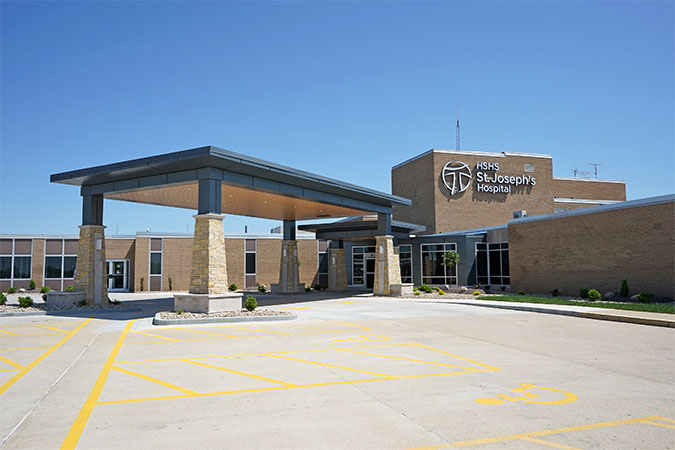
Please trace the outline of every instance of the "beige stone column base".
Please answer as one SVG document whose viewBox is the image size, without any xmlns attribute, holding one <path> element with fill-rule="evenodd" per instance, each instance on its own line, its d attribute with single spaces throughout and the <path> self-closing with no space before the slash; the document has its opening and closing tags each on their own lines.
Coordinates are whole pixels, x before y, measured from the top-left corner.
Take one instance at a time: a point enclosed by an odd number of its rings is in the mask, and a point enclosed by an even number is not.
<svg viewBox="0 0 675 450">
<path fill-rule="evenodd" d="M 393 242 L 393 235 L 376 236 L 376 256 L 374 280 L 373 293 L 376 295 L 391 295 L 391 285 L 401 285 L 399 256 L 395 249 Z"/>
<path fill-rule="evenodd" d="M 108 304 L 107 288 L 108 284 L 106 269 L 105 238 L 104 234 L 105 226 L 101 225 L 81 225 L 80 230 L 77 259 L 74 280 L 74 291 L 79 291 L 84 292 L 84 298 L 89 305 Z"/>
<path fill-rule="evenodd" d="M 345 248 L 329 248 L 328 253 L 329 262 L 328 285 L 330 291 L 339 292 L 343 292 L 348 290 L 345 257 Z"/>
<path fill-rule="evenodd" d="M 190 284 L 189 294 L 224 294 L 228 292 L 226 259 L 223 226 L 224 215 L 216 214 L 203 214 L 193 216 L 195 220 L 195 225 L 192 252 L 192 260 Z"/>
<path fill-rule="evenodd" d="M 243 293 L 226 293 L 222 294 L 174 294 L 174 311 L 182 310 L 187 312 L 204 313 L 211 313 L 242 309 L 243 305 L 242 301 L 243 297 Z"/>
</svg>

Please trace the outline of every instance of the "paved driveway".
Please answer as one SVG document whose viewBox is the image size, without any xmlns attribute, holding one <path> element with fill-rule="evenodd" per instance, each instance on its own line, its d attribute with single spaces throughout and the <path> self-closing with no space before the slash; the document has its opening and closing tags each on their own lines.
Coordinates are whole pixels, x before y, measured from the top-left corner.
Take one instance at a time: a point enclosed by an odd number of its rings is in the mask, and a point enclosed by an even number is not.
<svg viewBox="0 0 675 450">
<path fill-rule="evenodd" d="M 146 314 L 120 314 L 97 318 L 47 317 L 0 319 L 0 435 L 6 448 L 130 448 L 389 449 L 473 447 L 530 449 L 559 448 L 663 449 L 675 447 L 675 330 L 671 329 L 475 307 L 356 296 L 272 306 L 296 312 L 300 319 L 290 322 L 154 327 Z M 161 306 L 162 300 L 146 301 L 149 310 Z"/>
</svg>

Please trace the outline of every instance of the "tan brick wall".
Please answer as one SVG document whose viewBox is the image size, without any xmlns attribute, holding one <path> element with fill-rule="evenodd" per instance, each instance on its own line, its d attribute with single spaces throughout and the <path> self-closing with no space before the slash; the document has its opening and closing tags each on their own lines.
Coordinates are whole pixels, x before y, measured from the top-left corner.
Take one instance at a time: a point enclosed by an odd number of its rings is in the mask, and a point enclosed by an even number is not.
<svg viewBox="0 0 675 450">
<path fill-rule="evenodd" d="M 108 239 L 106 241 L 106 259 L 128 259 L 129 263 L 128 286 L 133 290 L 134 282 L 135 252 L 135 239 Z"/>
<path fill-rule="evenodd" d="M 31 275 L 36 284 L 36 288 L 38 289 L 44 285 L 44 277 L 45 239 L 33 239 L 32 275 Z"/>
<path fill-rule="evenodd" d="M 225 241 L 225 247 L 227 262 L 227 267 L 228 283 L 232 284 L 233 283 L 240 289 L 244 289 L 244 239 L 239 239 L 227 238 Z"/>
<path fill-rule="evenodd" d="M 298 241 L 298 257 L 301 262 L 299 269 L 299 283 L 305 283 L 306 286 L 312 286 L 317 278 L 318 262 L 318 247 L 317 240 L 313 239 L 303 239 Z"/>
<path fill-rule="evenodd" d="M 603 294 L 609 291 L 618 293 L 622 279 L 627 280 L 632 293 L 644 292 L 675 299 L 675 202 L 665 204 L 642 206 L 575 216 L 508 225 L 510 256 L 511 289 L 515 291 L 522 290 L 529 293 L 546 293 L 557 287 L 563 295 L 578 295 L 580 288 L 595 288 Z"/>
<path fill-rule="evenodd" d="M 433 179 L 435 175 L 434 170 L 434 155 L 430 153 L 403 166 L 392 169 L 391 175 L 392 179 L 392 194 L 412 200 L 413 205 L 409 207 L 394 206 L 393 216 L 396 220 L 427 226 L 427 233 L 433 233 L 435 222 L 435 210 L 434 206 L 435 194 Z"/>
<path fill-rule="evenodd" d="M 269 289 L 271 284 L 279 282 L 281 258 L 281 240 L 277 239 L 257 239 L 257 283 L 263 284 Z"/>
<path fill-rule="evenodd" d="M 581 179 L 579 180 L 571 180 L 553 179 L 553 196 L 560 198 L 591 199 L 598 200 L 609 200 L 626 201 L 626 194 L 625 183 L 621 183 L 604 181 L 594 181 Z"/>
<path fill-rule="evenodd" d="M 135 242 L 134 261 L 134 268 L 132 271 L 134 274 L 134 292 L 140 292 L 140 281 L 142 277 L 144 280 L 144 291 L 149 291 L 149 251 L 150 239 L 147 237 L 137 237 Z"/>
<path fill-rule="evenodd" d="M 162 290 L 169 291 L 169 277 L 172 281 L 172 289 L 175 291 L 186 291 L 189 289 L 193 238 L 163 238 L 162 285 Z"/>
</svg>

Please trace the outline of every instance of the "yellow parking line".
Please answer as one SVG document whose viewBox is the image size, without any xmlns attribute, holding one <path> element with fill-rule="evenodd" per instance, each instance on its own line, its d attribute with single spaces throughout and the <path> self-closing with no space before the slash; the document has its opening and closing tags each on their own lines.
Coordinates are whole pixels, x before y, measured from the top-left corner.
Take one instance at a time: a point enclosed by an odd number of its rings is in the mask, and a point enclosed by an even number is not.
<svg viewBox="0 0 675 450">
<path fill-rule="evenodd" d="M 291 334 L 289 333 L 274 331 L 268 330 L 264 330 L 253 328 L 240 326 L 228 325 L 211 325 L 211 327 L 224 327 L 243 330 L 261 332 L 270 335 L 278 335 L 291 336 Z M 253 337 L 251 336 L 240 336 L 243 337 Z M 260 336 L 259 334 L 255 336 Z"/>
<path fill-rule="evenodd" d="M 453 357 L 458 359 L 485 367 L 494 370 L 501 370 L 501 369 L 464 357 L 450 353 L 428 346 L 422 344 L 414 343 L 409 344 L 403 344 L 413 346 L 424 348 Z"/>
<path fill-rule="evenodd" d="M 0 361 L 1 361 L 14 367 L 20 370 L 24 368 L 24 366 L 9 359 L 2 356 L 0 356 Z"/>
<path fill-rule="evenodd" d="M 55 344 L 55 345 L 51 347 L 31 363 L 23 368 L 20 372 L 15 375 L 9 380 L 0 386 L 0 396 L 10 387 L 25 375 L 37 365 L 71 338 L 76 333 L 93 319 L 89 318 Z"/>
<path fill-rule="evenodd" d="M 297 387 L 297 385 L 278 380 L 256 375 L 231 369 L 225 368 L 218 366 L 203 363 L 186 359 L 181 359 L 180 361 L 217 370 L 223 371 L 256 379 L 277 384 L 284 386 L 291 387 Z"/>
<path fill-rule="evenodd" d="M 544 436 L 571 432 L 589 430 L 638 423 L 642 423 L 662 419 L 659 415 L 646 417 L 608 422 L 561 428 L 534 432 L 509 435 L 466 441 L 460 441 L 442 445 L 419 447 L 410 450 L 437 450 L 455 447 L 471 446 L 492 443 Z"/>
<path fill-rule="evenodd" d="M 114 361 L 120 351 L 122 344 L 135 320 L 131 320 L 124 329 L 104 365 L 95 384 L 67 435 L 60 449 L 74 449 L 95 406 L 104 386 L 108 376 L 113 366 Z"/>
<path fill-rule="evenodd" d="M 658 420 L 664 421 L 668 422 L 673 423 L 675 424 L 675 420 L 670 419 L 665 417 L 659 417 Z"/>
<path fill-rule="evenodd" d="M 463 369 L 469 370 L 473 370 L 473 368 L 466 367 L 457 365 L 433 362 L 427 361 L 408 358 L 377 354 L 368 352 L 364 352 L 353 350 L 346 349 L 342 349 L 338 351 L 340 351 L 373 356 L 400 360 L 427 364 L 458 368 Z"/>
<path fill-rule="evenodd" d="M 12 336 L 20 336 L 22 335 L 18 334 L 8 331 L 1 329 L 0 328 L 0 333 L 4 333 Z"/>
<path fill-rule="evenodd" d="M 64 333 L 68 333 L 71 331 L 61 329 L 59 328 L 49 326 L 45 325 L 37 325 L 37 326 L 42 328 L 49 329 L 57 331 Z"/>
<path fill-rule="evenodd" d="M 188 332 L 202 334 L 220 336 L 230 338 L 236 338 L 236 336 L 219 333 L 210 332 L 195 330 L 184 328 L 175 328 L 175 329 Z"/>
<path fill-rule="evenodd" d="M 163 386 L 187 394 L 197 394 L 197 392 L 188 389 L 151 377 L 135 372 L 125 369 L 113 366 L 112 369 L 117 371 L 143 379 Z"/>
<path fill-rule="evenodd" d="M 279 309 L 290 310 L 310 310 L 310 308 L 302 307 L 279 307 Z"/>
<path fill-rule="evenodd" d="M 50 347 L 45 346 L 43 347 L 35 347 L 15 348 L 2 348 L 1 347 L 0 352 L 7 351 L 16 351 L 27 350 L 42 349 L 46 349 Z"/>
<path fill-rule="evenodd" d="M 351 368 L 335 365 L 307 360 L 289 357 L 271 353 L 265 355 L 268 356 L 285 359 L 306 363 L 345 370 L 351 371 L 389 378 L 392 378 L 392 375 L 383 374 L 359 369 Z"/>
<path fill-rule="evenodd" d="M 666 424 L 650 421 L 647 421 L 643 422 L 643 423 L 651 425 L 664 427 L 666 428 L 675 429 L 675 425 Z"/>
<path fill-rule="evenodd" d="M 169 337 L 153 334 L 139 331 L 132 331 L 132 333 L 133 333 L 154 337 L 171 341 L 176 342 L 182 341 L 179 339 L 177 339 Z"/>
<path fill-rule="evenodd" d="M 354 324 L 349 322 L 343 321 L 338 321 L 338 323 L 341 323 L 351 327 L 359 328 L 368 331 L 372 331 L 371 329 L 366 327 Z"/>
<path fill-rule="evenodd" d="M 582 450 L 582 449 L 575 447 L 568 446 L 556 443 L 535 438 L 531 437 L 522 438 L 522 441 L 523 440 L 547 446 L 565 450 Z"/>
</svg>

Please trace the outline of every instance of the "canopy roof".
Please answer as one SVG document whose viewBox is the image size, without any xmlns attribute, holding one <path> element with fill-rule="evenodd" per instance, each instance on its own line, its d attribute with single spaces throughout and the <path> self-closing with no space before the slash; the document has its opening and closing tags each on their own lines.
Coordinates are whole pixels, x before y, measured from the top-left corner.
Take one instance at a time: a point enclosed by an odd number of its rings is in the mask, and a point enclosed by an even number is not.
<svg viewBox="0 0 675 450">
<path fill-rule="evenodd" d="M 59 173 L 51 175 L 51 182 L 81 186 L 81 195 L 102 195 L 107 199 L 111 199 L 192 209 L 198 210 L 199 192 L 199 180 L 214 179 L 221 182 L 221 205 L 223 213 L 258 217 L 281 220 L 300 220 L 330 217 L 345 217 L 377 212 L 390 214 L 394 205 L 412 205 L 411 201 L 404 198 L 225 150 L 211 146 L 206 146 L 182 151 Z"/>
<path fill-rule="evenodd" d="M 352 217 L 342 220 L 329 223 L 318 223 L 297 226 L 299 230 L 313 232 L 315 233 L 317 239 L 333 240 L 354 240 L 371 239 L 379 235 L 378 226 L 378 219 L 376 215 L 365 215 L 367 216 Z M 411 233 L 417 233 L 426 231 L 426 226 L 392 220 L 391 225 L 391 232 L 394 237 L 399 238 L 408 238 Z"/>
</svg>

